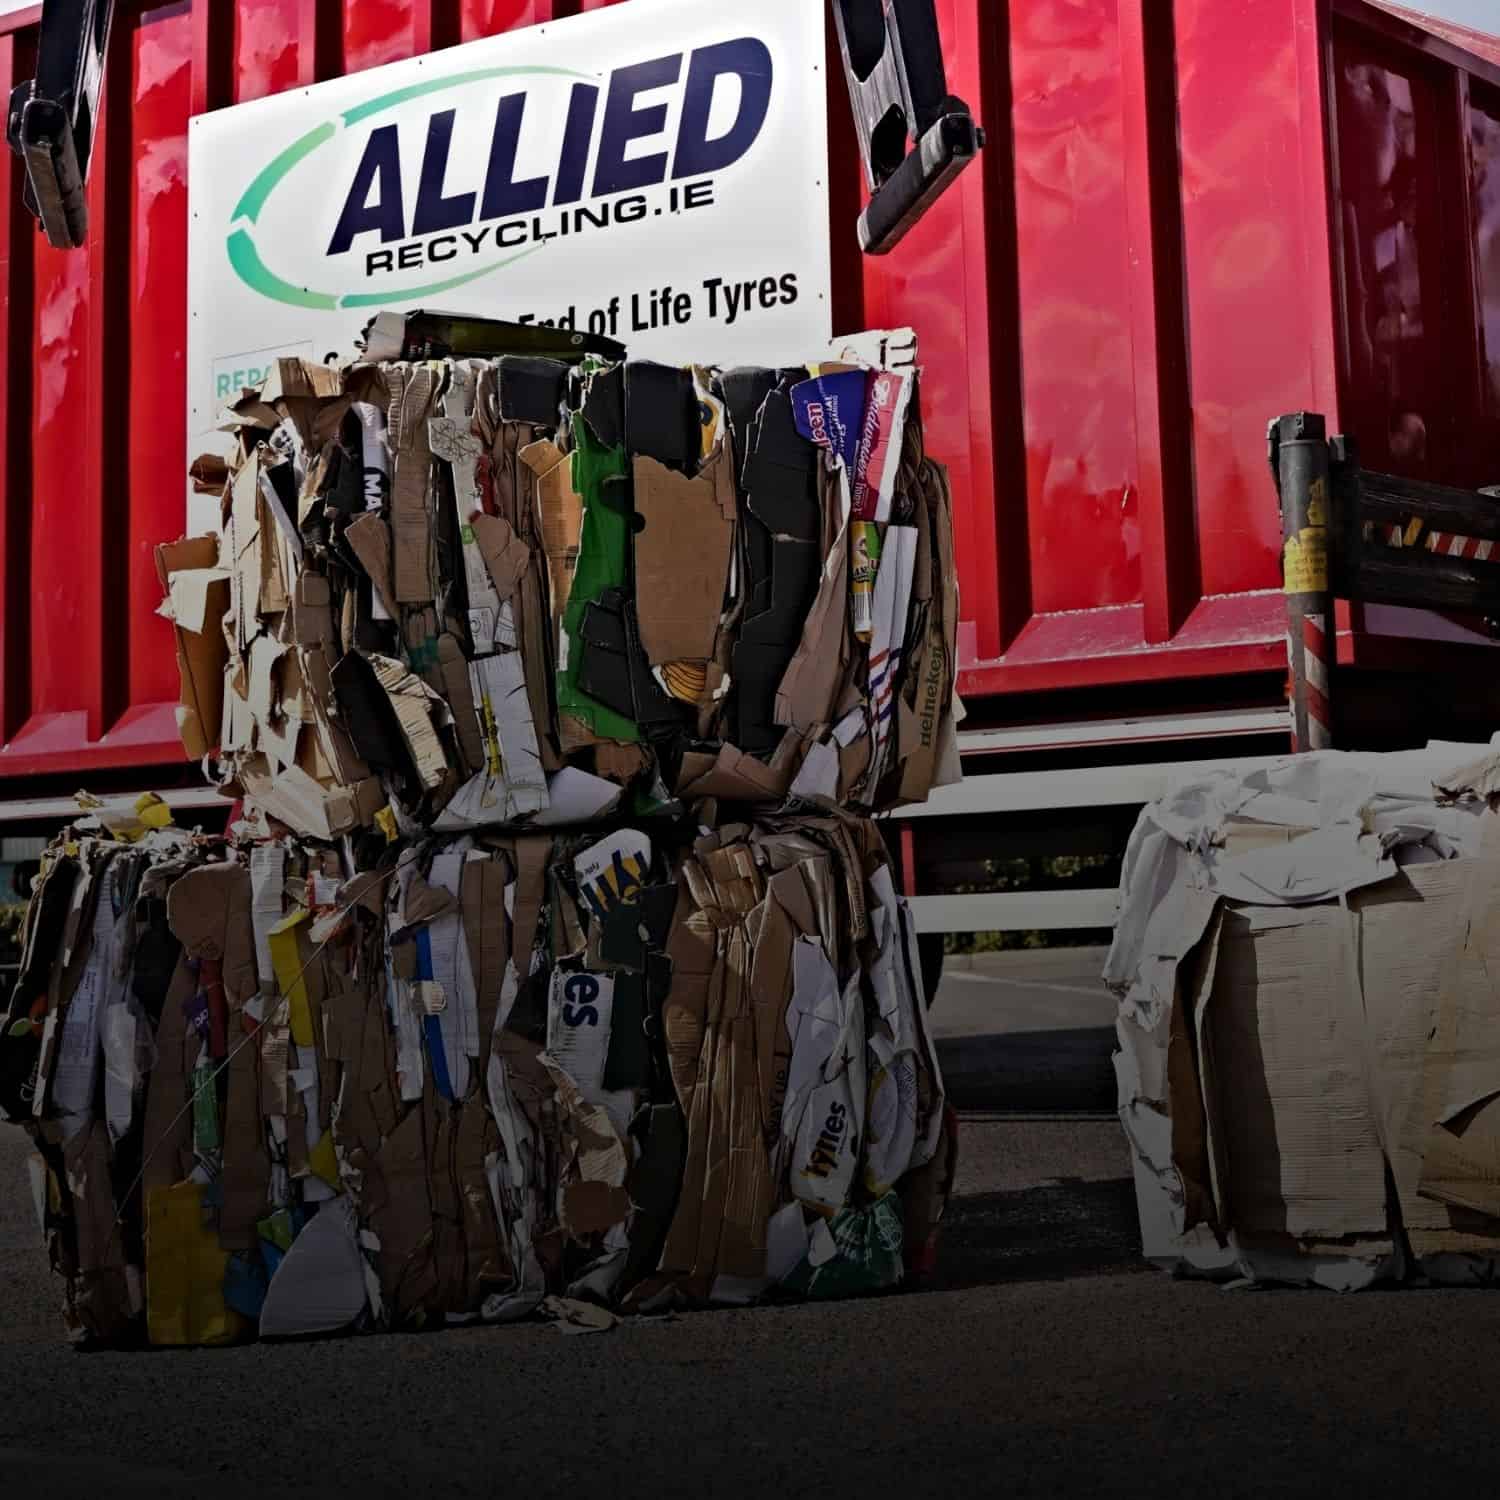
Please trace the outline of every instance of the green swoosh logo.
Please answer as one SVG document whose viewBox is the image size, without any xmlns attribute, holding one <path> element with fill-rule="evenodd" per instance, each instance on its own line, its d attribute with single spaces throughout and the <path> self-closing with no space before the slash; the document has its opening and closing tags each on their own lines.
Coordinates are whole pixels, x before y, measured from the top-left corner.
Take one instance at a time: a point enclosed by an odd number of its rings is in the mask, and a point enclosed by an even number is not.
<svg viewBox="0 0 1500 1500">
<path fill-rule="evenodd" d="M 291 306 L 324 311 L 381 306 L 388 303 L 444 293 L 480 279 L 536 253 L 541 244 L 492 261 L 470 271 L 437 282 L 377 292 L 343 293 L 319 291 L 291 283 L 271 269 L 262 259 L 252 232 L 268 200 L 293 169 L 344 131 L 376 115 L 415 99 L 475 83 L 511 76 L 547 76 L 592 81 L 593 74 L 552 66 L 502 66 L 475 70 L 422 81 L 382 94 L 342 112 L 338 122 L 328 121 L 312 129 L 283 150 L 256 175 L 231 213 L 231 228 L 226 240 L 226 253 L 231 267 L 243 283 L 262 296 Z"/>
</svg>

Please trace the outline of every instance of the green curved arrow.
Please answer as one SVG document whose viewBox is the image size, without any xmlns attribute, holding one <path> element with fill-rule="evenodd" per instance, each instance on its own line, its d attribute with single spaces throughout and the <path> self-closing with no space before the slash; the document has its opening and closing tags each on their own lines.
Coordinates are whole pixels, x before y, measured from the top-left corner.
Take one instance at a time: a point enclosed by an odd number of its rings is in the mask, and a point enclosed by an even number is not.
<svg viewBox="0 0 1500 1500">
<path fill-rule="evenodd" d="M 320 310 L 337 311 L 339 306 L 337 297 L 293 285 L 280 278 L 263 263 L 248 229 L 237 229 L 229 235 L 226 248 L 231 265 L 244 283 L 266 297 L 296 306 Z"/>
<path fill-rule="evenodd" d="M 255 178 L 245 192 L 231 215 L 231 223 L 243 218 L 255 222 L 268 197 L 284 176 L 303 159 L 336 135 L 336 127 L 330 122 L 320 125 L 300 138 L 278 155 Z"/>
</svg>

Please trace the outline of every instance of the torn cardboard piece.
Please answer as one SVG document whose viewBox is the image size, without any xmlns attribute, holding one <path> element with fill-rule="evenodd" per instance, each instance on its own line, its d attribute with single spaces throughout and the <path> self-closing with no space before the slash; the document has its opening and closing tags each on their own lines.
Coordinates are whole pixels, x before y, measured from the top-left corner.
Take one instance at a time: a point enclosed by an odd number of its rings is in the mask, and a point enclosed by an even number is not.
<svg viewBox="0 0 1500 1500">
<path fill-rule="evenodd" d="M 635 506 L 640 522 L 633 543 L 641 641 L 653 666 L 684 660 L 706 661 L 712 657 L 723 609 L 736 520 L 736 506 L 729 449 L 723 445 L 695 478 L 688 478 L 647 456 L 637 456 L 634 464 Z M 684 557 L 694 559 L 690 570 L 683 567 Z"/>
</svg>

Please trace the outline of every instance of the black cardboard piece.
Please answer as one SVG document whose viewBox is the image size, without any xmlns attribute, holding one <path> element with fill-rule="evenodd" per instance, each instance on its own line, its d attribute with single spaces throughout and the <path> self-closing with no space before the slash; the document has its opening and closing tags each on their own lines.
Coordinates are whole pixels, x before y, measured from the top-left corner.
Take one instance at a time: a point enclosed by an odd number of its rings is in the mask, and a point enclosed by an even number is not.
<svg viewBox="0 0 1500 1500">
<path fill-rule="evenodd" d="M 638 971 L 646 970 L 649 950 L 664 950 L 676 906 L 677 884 L 672 882 L 661 885 L 649 885 L 641 888 L 634 903 L 613 907 L 603 919 L 600 940 L 600 956 L 606 964 Z"/>
<path fill-rule="evenodd" d="M 394 654 L 397 649 L 397 628 L 394 621 L 376 619 L 374 608 L 375 590 L 373 582 L 345 538 L 350 521 L 346 518 L 337 518 L 328 546 L 326 571 L 330 588 L 331 606 L 336 635 L 343 616 L 345 597 L 352 592 L 355 597 L 353 644 L 358 650 L 380 654 Z"/>
<path fill-rule="evenodd" d="M 521 981 L 516 998 L 506 1019 L 503 1029 L 539 1046 L 546 1047 L 548 1005 L 552 971 L 546 967 Z"/>
<path fill-rule="evenodd" d="M 136 907 L 137 934 L 130 980 L 132 993 L 153 1025 L 159 1020 L 165 995 L 181 953 L 181 944 L 168 924 L 166 897 L 153 895 L 140 898 Z"/>
<path fill-rule="evenodd" d="M 649 1044 L 644 1030 L 647 1008 L 645 975 L 638 973 L 619 972 L 614 976 L 613 999 L 610 1034 L 602 1078 L 602 1088 L 609 1091 L 645 1089 L 649 1083 L 651 1061 Z"/>
<path fill-rule="evenodd" d="M 744 484 L 748 507 L 775 536 L 789 536 L 804 541 L 817 541 L 821 535 L 821 512 L 817 488 L 818 449 L 797 431 L 790 394 L 780 387 L 767 395 L 752 434 L 752 444 L 745 463 Z"/>
<path fill-rule="evenodd" d="M 634 719 L 634 704 L 624 617 L 620 605 L 622 591 L 610 588 L 586 606 L 580 630 L 581 652 L 578 680 L 579 687 L 597 702 L 627 718 Z"/>
<path fill-rule="evenodd" d="M 583 692 L 642 727 L 665 724 L 676 725 L 683 718 L 680 709 L 655 680 L 640 642 L 634 618 L 634 604 L 622 589 L 610 588 L 587 606 L 581 628 L 581 652 L 578 683 Z"/>
<path fill-rule="evenodd" d="M 783 734 L 775 719 L 775 697 L 783 674 L 798 646 L 806 615 L 815 599 L 820 580 L 822 523 L 817 484 L 818 450 L 796 431 L 789 391 L 792 376 L 763 371 L 732 371 L 723 379 L 727 398 L 732 394 L 731 423 L 742 422 L 756 392 L 766 391 L 761 404 L 749 422 L 741 504 L 740 540 L 746 608 L 733 655 L 734 692 L 732 718 L 735 743 L 748 754 L 773 752 Z"/>
<path fill-rule="evenodd" d="M 550 430 L 557 428 L 568 384 L 569 366 L 559 360 L 509 354 L 498 361 L 498 396 L 500 415 L 503 420 L 525 423 Z"/>
<path fill-rule="evenodd" d="M 283 461 L 265 466 L 261 471 L 269 479 L 269 488 L 279 504 L 288 525 L 293 532 L 297 531 L 298 493 L 295 471 L 290 461 Z"/>
<path fill-rule="evenodd" d="M 330 457 L 324 480 L 321 497 L 329 510 L 351 516 L 362 513 L 365 508 L 366 500 L 362 461 L 363 434 L 358 416 L 351 409 L 341 423 L 337 442 L 329 448 Z"/>
<path fill-rule="evenodd" d="M 638 725 L 648 731 L 664 726 L 679 728 L 685 719 L 682 707 L 664 691 L 653 674 L 641 642 L 634 597 L 629 597 L 624 605 L 632 688 L 635 707 L 634 717 Z"/>
<path fill-rule="evenodd" d="M 678 1205 L 687 1150 L 686 1126 L 680 1107 L 674 1102 L 653 1104 L 646 1114 L 647 1128 L 637 1157 L 626 1183 L 634 1209 L 629 1226 L 629 1250 L 621 1284 L 629 1287 L 656 1268 Z"/>
<path fill-rule="evenodd" d="M 364 328 L 361 341 L 370 359 L 491 358 L 506 354 L 542 356 L 576 363 L 591 355 L 614 362 L 626 358 L 625 347 L 613 339 L 539 323 L 522 324 L 430 309 L 418 309 L 403 313 L 388 311 L 377 314 Z"/>
<path fill-rule="evenodd" d="M 601 445 L 608 448 L 623 447 L 625 426 L 624 379 L 624 365 L 617 365 L 609 370 L 597 373 L 591 378 L 582 411 L 584 419 Z"/>
<path fill-rule="evenodd" d="M 632 455 L 644 455 L 689 476 L 696 474 L 701 462 L 702 433 L 697 394 L 691 374 L 686 369 L 643 361 L 632 361 L 625 366 L 625 416 L 627 441 Z"/>
<path fill-rule="evenodd" d="M 777 371 L 761 367 L 740 367 L 724 373 L 717 384 L 718 393 L 724 401 L 735 455 L 735 478 L 738 486 L 742 483 L 754 425 L 766 398 L 776 387 Z"/>
<path fill-rule="evenodd" d="M 12 1024 L 27 1019 L 34 1003 L 46 996 L 51 969 L 59 957 L 75 886 L 83 871 L 77 860 L 65 855 L 56 862 L 34 894 L 27 916 L 27 939 L 22 964 L 0 1027 L 0 1116 L 15 1122 L 30 1117 L 32 1105 L 30 1090 L 41 1047 L 40 1028 L 13 1032 Z"/>
<path fill-rule="evenodd" d="M 773 751 L 782 739 L 783 729 L 775 723 L 775 699 L 782 677 L 800 642 L 803 624 L 818 591 L 822 564 L 819 545 L 776 538 L 771 544 L 772 564 L 769 576 L 757 582 L 733 655 L 735 743 L 749 755 Z"/>
<path fill-rule="evenodd" d="M 387 772 L 397 784 L 403 802 L 412 806 L 420 800 L 424 790 L 419 771 L 408 747 L 393 706 L 368 661 L 357 652 L 347 652 L 331 670 L 331 683 L 345 725 L 362 758 L 375 770 Z"/>
<path fill-rule="evenodd" d="M 77 859 L 65 854 L 55 862 L 33 895 L 27 914 L 26 942 L 22 964 L 12 989 L 6 1022 L 15 1021 L 25 1016 L 34 1000 L 46 993 L 51 970 L 60 952 L 75 883 L 83 871 Z"/>
<path fill-rule="evenodd" d="M 462 537 L 453 495 L 451 470 L 444 464 L 436 466 L 435 483 L 436 507 L 432 522 L 433 549 L 437 560 L 439 619 L 447 618 L 459 624 L 459 633 L 468 656 L 473 657 L 484 653 L 470 635 L 467 573 L 464 562 Z"/>
</svg>

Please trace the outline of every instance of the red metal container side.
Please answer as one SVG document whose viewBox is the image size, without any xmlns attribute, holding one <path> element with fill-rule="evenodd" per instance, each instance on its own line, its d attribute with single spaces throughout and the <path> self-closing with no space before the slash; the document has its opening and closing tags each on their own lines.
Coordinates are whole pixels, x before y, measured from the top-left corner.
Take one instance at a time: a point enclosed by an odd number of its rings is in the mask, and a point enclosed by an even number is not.
<svg viewBox="0 0 1500 1500">
<path fill-rule="evenodd" d="M 1311 406 L 1356 436 L 1369 464 L 1470 485 L 1500 480 L 1500 44 L 1358 0 L 1174 0 L 937 0 L 954 91 L 972 103 L 991 137 L 987 151 L 891 257 L 861 259 L 853 230 L 863 188 L 841 79 L 829 71 L 836 327 L 911 324 L 921 337 L 928 446 L 952 468 L 962 600 L 963 689 L 967 697 L 1176 680 L 1279 669 L 1283 661 L 1277 518 L 1264 452 L 1268 417 Z M 158 615 L 152 546 L 181 530 L 184 447 L 188 116 L 598 5 L 594 0 L 181 0 L 120 8 L 92 178 L 89 246 L 69 256 L 48 249 L 24 212 L 13 159 L 0 159 L 0 314 L 6 353 L 0 372 L 0 778 L 178 761 L 171 631 Z M 31 74 L 36 12 L 0 21 L 0 89 Z M 1376 659 L 1358 627 L 1343 640 L 1344 659 Z"/>
</svg>

